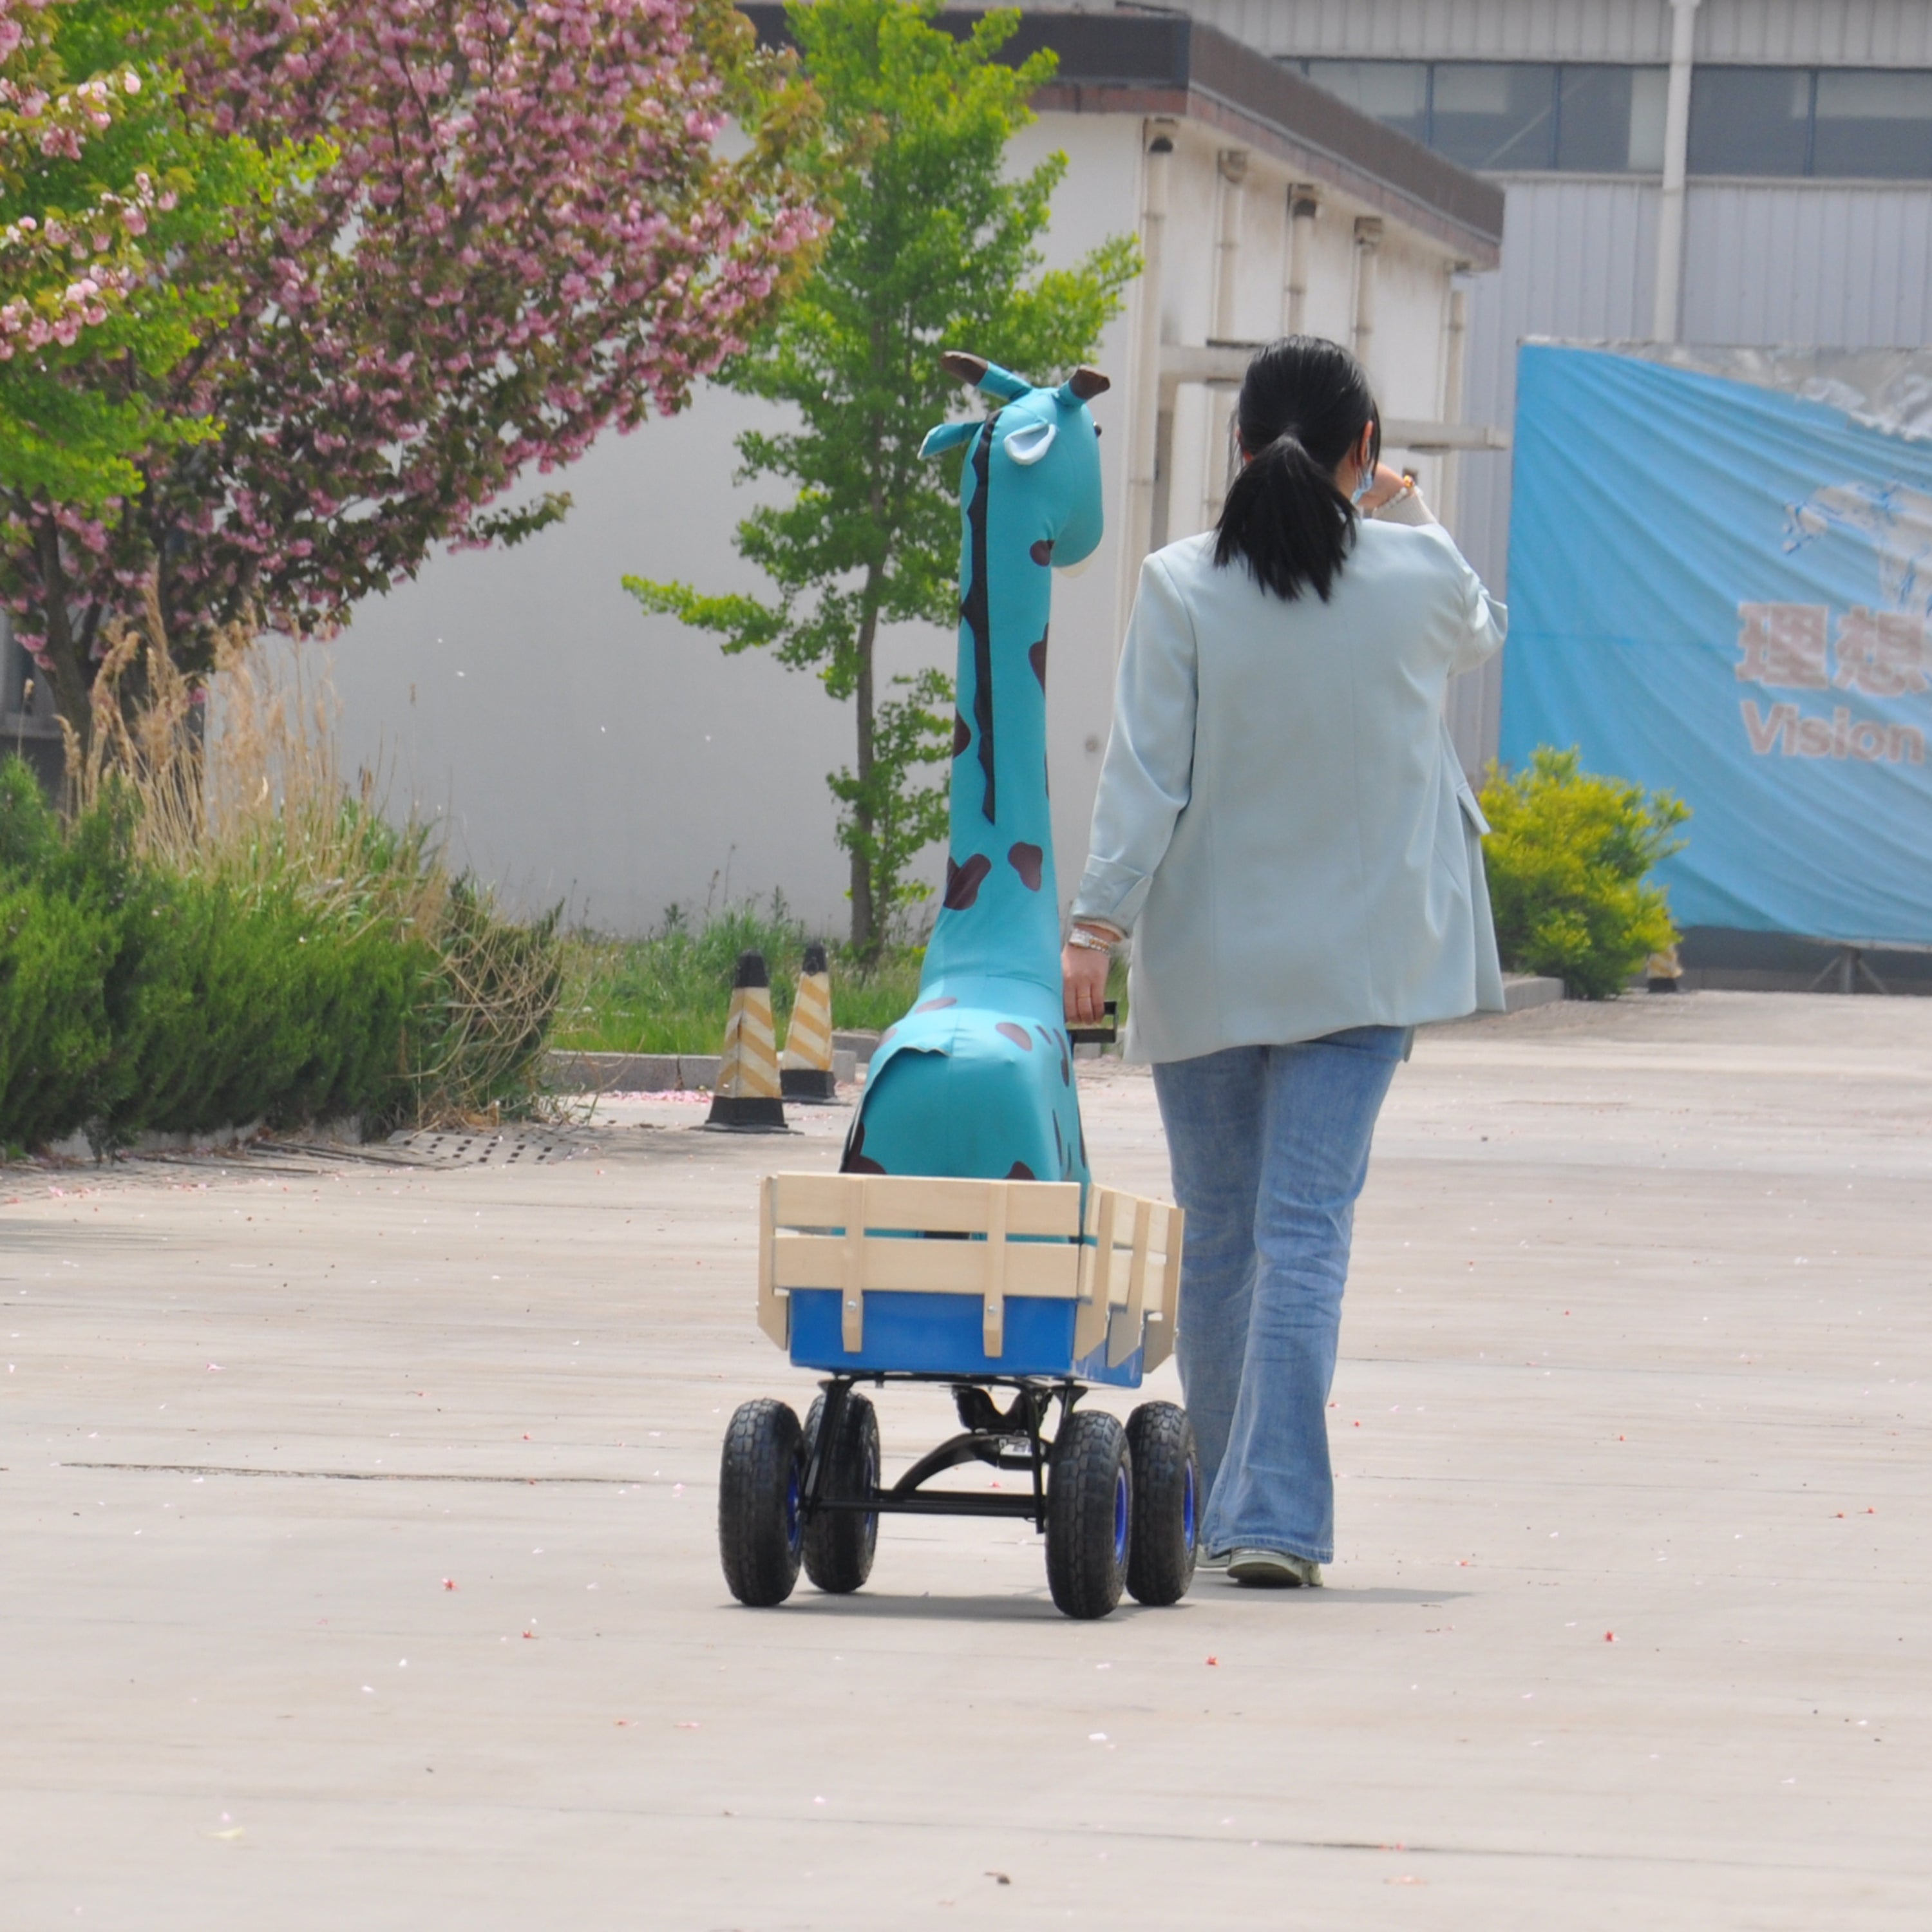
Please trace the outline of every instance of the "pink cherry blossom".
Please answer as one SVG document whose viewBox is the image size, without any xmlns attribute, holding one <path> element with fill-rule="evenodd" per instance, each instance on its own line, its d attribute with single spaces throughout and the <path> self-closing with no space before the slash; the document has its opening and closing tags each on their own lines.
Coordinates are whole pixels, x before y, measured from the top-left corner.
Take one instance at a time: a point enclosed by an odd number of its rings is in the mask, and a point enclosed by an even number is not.
<svg viewBox="0 0 1932 1932">
<path fill-rule="evenodd" d="M 171 634 L 191 667 L 218 624 L 245 616 L 300 634 L 338 626 L 358 599 L 414 574 L 431 548 L 512 538 L 561 511 L 537 507 L 506 527 L 500 508 L 522 480 L 567 466 L 602 433 L 676 410 L 759 323 L 824 227 L 784 144 L 799 97 L 764 80 L 741 16 L 714 0 L 253 0 L 210 12 L 211 40 L 185 71 L 182 97 L 212 128 L 318 154 L 312 178 L 259 216 L 236 220 L 197 271 L 234 288 L 236 309 L 162 380 L 172 409 L 206 415 L 212 439 L 151 458 L 125 508 L 73 519 L 48 502 L 0 502 L 0 527 L 16 532 L 10 602 L 19 635 L 43 645 L 50 609 L 65 610 L 82 650 L 156 583 Z M 130 248 L 174 191 L 149 182 L 131 203 L 89 213 L 70 233 L 50 222 L 34 245 L 52 249 L 82 236 Z M 43 319 L 59 340 L 116 298 L 111 249 L 87 270 L 98 288 Z M 31 338 L 36 319 L 0 312 L 0 357 Z M 734 118 L 754 136 L 728 158 L 714 143 Z M 111 114 L 122 96 L 110 87 L 89 107 Z M 20 0 L 0 0 L 0 21 L 16 20 Z M 62 534 L 52 548 L 33 535 L 37 524 Z"/>
</svg>

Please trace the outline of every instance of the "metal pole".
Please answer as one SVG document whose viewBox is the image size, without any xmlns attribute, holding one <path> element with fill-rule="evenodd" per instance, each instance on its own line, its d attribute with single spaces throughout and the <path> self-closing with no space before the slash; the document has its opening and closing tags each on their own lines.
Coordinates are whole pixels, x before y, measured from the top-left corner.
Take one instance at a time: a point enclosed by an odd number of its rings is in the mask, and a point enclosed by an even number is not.
<svg viewBox="0 0 1932 1932">
<path fill-rule="evenodd" d="M 1695 17 L 1699 0 L 1673 0 L 1672 52 L 1667 91 L 1664 164 L 1658 226 L 1652 334 L 1659 341 L 1676 341 L 1680 334 L 1688 129 L 1694 53 Z"/>
</svg>

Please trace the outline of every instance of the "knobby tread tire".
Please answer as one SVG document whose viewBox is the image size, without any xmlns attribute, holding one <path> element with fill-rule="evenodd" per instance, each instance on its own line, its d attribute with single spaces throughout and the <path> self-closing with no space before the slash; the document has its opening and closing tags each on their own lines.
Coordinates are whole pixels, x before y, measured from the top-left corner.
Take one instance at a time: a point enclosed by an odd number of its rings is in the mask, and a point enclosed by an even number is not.
<svg viewBox="0 0 1932 1932">
<path fill-rule="evenodd" d="M 1197 1525 L 1200 1499 L 1198 1462 L 1194 1432 L 1185 1410 L 1174 1404 L 1159 1401 L 1141 1405 L 1130 1416 L 1126 1433 L 1132 1470 L 1133 1508 L 1126 1580 L 1127 1591 L 1142 1604 L 1160 1607 L 1178 1602 L 1190 1589 L 1195 1571 L 1196 1526 L 1187 1522 L 1186 1495 L 1189 1473 L 1192 1472 Z"/>
<path fill-rule="evenodd" d="M 718 1521 L 721 1558 L 727 1585 L 736 1600 L 748 1606 L 769 1607 L 783 1603 L 794 1589 L 800 1564 L 802 1538 L 793 1526 L 796 1506 L 787 1508 L 790 1485 L 803 1482 L 802 1437 L 798 1419 L 790 1407 L 773 1399 L 760 1399 L 744 1403 L 735 1412 L 726 1432 L 721 1460 Z"/>
<path fill-rule="evenodd" d="M 1101 1411 L 1077 1411 L 1064 1421 L 1054 1442 L 1048 1492 L 1046 1560 L 1050 1592 L 1057 1606 L 1069 1617 L 1088 1620 L 1105 1616 L 1118 1605 L 1125 1580 L 1126 1561 L 1115 1546 L 1116 1485 L 1124 1469 L 1127 1476 L 1130 1540 L 1133 1501 L 1126 1435 L 1117 1418 Z"/>
<path fill-rule="evenodd" d="M 830 1594 L 848 1594 L 863 1586 L 874 1562 L 878 1515 L 841 1510 L 818 1513 L 807 1520 L 803 1530 L 802 1558 L 806 1574 L 817 1588 Z M 868 1398 L 855 1390 L 847 1393 L 840 1414 L 837 1440 L 827 1445 L 828 1466 L 824 1473 L 821 1494 L 830 1498 L 856 1498 L 876 1484 L 879 1468 L 879 1435 L 874 1407 Z M 822 1394 L 812 1405 L 804 1428 L 803 1453 L 808 1468 L 826 1402 Z"/>
</svg>

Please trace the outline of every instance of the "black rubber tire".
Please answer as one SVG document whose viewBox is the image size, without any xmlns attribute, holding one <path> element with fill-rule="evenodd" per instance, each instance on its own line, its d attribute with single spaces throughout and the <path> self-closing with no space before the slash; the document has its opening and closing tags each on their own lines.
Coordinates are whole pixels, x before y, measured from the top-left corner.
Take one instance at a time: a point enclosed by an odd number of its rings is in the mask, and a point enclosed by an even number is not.
<svg viewBox="0 0 1932 1932">
<path fill-rule="evenodd" d="M 1178 1602 L 1190 1588 L 1196 1567 L 1200 1484 L 1198 1453 L 1192 1426 L 1184 1408 L 1158 1401 L 1140 1405 L 1130 1415 L 1125 1430 L 1132 1470 L 1133 1509 L 1126 1588 L 1143 1605 L 1162 1607 Z"/>
<path fill-rule="evenodd" d="M 806 1574 L 816 1588 L 829 1594 L 847 1594 L 861 1588 L 869 1576 L 874 1561 L 879 1519 L 877 1512 L 818 1511 L 807 1520 L 803 1532 L 802 1558 Z M 874 1406 L 866 1396 L 850 1390 L 842 1407 L 836 1440 L 827 1445 L 828 1466 L 823 1474 L 821 1494 L 830 1498 L 854 1498 L 869 1493 L 877 1486 L 880 1467 L 880 1439 Z M 814 1401 L 803 1430 L 805 1460 L 808 1467 L 826 1400 L 822 1395 Z"/>
<path fill-rule="evenodd" d="M 1125 1433 L 1118 1420 L 1102 1411 L 1076 1411 L 1062 1425 L 1054 1441 L 1048 1490 L 1046 1558 L 1048 1578 L 1053 1601 L 1068 1616 L 1083 1620 L 1103 1617 L 1117 1607 L 1124 1586 L 1133 1514 L 1132 1474 Z"/>
<path fill-rule="evenodd" d="M 722 1457 L 718 1508 L 719 1542 L 724 1577 L 734 1597 L 748 1606 L 770 1607 L 783 1603 L 794 1588 L 802 1558 L 802 1526 L 799 1501 L 804 1472 L 802 1432 L 794 1411 L 776 1400 L 761 1399 L 742 1404 L 734 1413 L 725 1436 Z"/>
</svg>

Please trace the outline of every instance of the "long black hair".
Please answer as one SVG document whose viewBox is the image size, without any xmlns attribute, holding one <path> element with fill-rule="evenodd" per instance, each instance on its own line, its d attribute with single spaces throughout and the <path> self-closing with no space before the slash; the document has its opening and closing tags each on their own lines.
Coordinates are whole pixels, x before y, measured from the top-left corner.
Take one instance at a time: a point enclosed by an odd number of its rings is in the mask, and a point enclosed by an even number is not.
<svg viewBox="0 0 1932 1932">
<path fill-rule="evenodd" d="M 1218 526 L 1215 561 L 1223 568 L 1239 557 L 1267 590 L 1292 602 L 1308 586 L 1325 602 L 1354 538 L 1355 509 L 1336 487 L 1334 474 L 1343 458 L 1359 447 L 1364 429 L 1372 424 L 1372 461 L 1380 455 L 1380 416 L 1364 370 L 1346 347 L 1324 338 L 1300 335 L 1284 338 L 1258 352 L 1248 366 L 1240 394 L 1238 419 L 1241 446 L 1249 458 L 1228 492 Z"/>
</svg>

